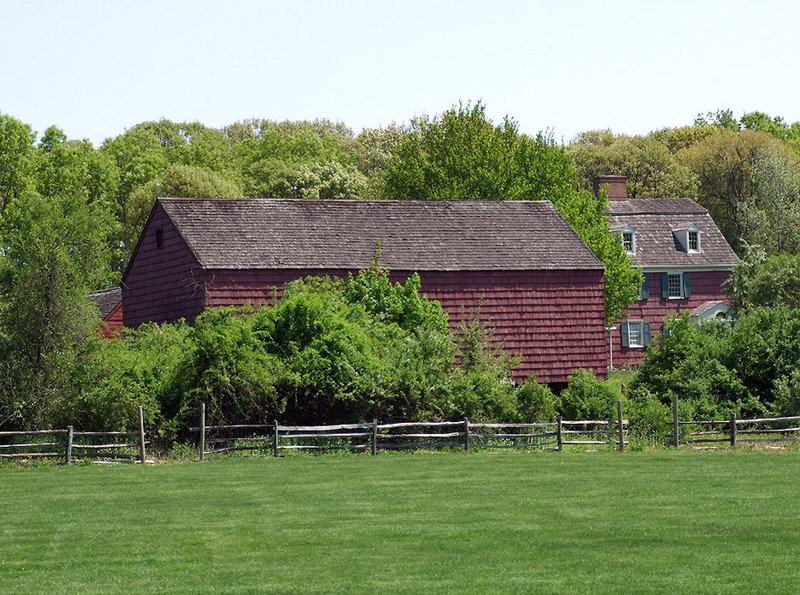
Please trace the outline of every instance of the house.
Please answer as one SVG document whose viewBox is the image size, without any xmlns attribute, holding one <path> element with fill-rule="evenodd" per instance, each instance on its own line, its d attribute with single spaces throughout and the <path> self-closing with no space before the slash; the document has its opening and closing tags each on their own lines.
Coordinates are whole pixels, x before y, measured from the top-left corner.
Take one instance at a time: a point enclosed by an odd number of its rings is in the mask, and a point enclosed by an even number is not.
<svg viewBox="0 0 800 595">
<path fill-rule="evenodd" d="M 93 292 L 88 295 L 89 300 L 97 307 L 103 323 L 100 330 L 100 336 L 107 338 L 111 338 L 120 333 L 123 325 L 122 289 L 118 287 Z"/>
<path fill-rule="evenodd" d="M 542 381 L 564 383 L 575 368 L 586 368 L 604 376 L 608 362 L 608 346 L 604 326 L 603 266 L 548 201 L 406 201 L 160 198 L 155 204 L 123 278 L 124 326 L 135 327 L 146 321 L 171 322 L 183 318 L 190 322 L 207 307 L 269 303 L 280 296 L 284 283 L 310 275 L 343 276 L 370 266 L 376 244 L 380 240 L 382 266 L 390 268 L 392 280 L 402 281 L 415 271 L 420 273 L 423 294 L 440 302 L 453 327 L 480 307 L 480 320 L 495 329 L 494 339 L 504 342 L 506 350 L 522 357 L 514 379 L 523 380 L 532 372 Z"/>
<path fill-rule="evenodd" d="M 645 350 L 670 314 L 688 310 L 695 321 L 725 314 L 729 309 L 726 302 L 726 283 L 738 259 L 705 208 L 687 198 L 653 198 L 627 199 L 626 178 L 619 176 L 604 176 L 595 179 L 595 191 L 604 186 L 608 187 L 609 195 L 608 212 L 611 230 L 618 234 L 634 264 L 642 269 L 645 278 L 638 301 L 626 309 L 624 319 L 617 322 L 617 333 L 612 335 L 612 362 L 614 366 L 640 364 Z"/>
</svg>

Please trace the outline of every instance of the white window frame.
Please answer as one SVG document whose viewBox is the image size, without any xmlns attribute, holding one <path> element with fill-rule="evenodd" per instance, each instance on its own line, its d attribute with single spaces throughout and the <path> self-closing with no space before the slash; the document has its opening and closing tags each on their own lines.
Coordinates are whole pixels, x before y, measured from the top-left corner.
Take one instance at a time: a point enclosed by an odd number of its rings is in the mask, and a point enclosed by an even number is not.
<svg viewBox="0 0 800 595">
<path fill-rule="evenodd" d="M 691 226 L 687 231 L 686 244 L 688 253 L 700 253 L 701 249 L 700 230 L 695 226 Z M 694 233 L 696 240 L 696 247 L 692 249 L 692 237 Z"/>
<path fill-rule="evenodd" d="M 646 347 L 644 339 L 644 321 L 640 320 L 627 320 L 628 340 L 628 347 L 637 349 Z M 638 339 L 634 339 L 637 335 L 638 332 Z"/>
<path fill-rule="evenodd" d="M 668 299 L 684 299 L 683 273 L 681 272 L 676 273 L 670 272 L 668 274 L 667 272 L 668 278 L 667 286 L 668 290 Z M 674 296 L 672 292 L 673 286 L 672 281 L 675 277 L 678 279 L 678 294 Z"/>
<path fill-rule="evenodd" d="M 634 229 L 629 225 L 627 225 L 620 230 L 620 239 L 622 243 L 626 250 L 626 253 L 631 256 L 636 254 L 636 234 Z M 630 234 L 630 249 L 626 244 L 626 240 L 625 238 L 626 234 Z"/>
</svg>

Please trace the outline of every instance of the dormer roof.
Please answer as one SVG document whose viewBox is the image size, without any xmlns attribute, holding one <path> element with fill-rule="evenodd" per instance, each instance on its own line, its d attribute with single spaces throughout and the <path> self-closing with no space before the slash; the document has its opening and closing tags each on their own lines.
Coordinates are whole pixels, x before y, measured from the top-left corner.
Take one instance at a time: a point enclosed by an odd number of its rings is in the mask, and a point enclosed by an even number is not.
<svg viewBox="0 0 800 595">
<path fill-rule="evenodd" d="M 636 253 L 633 257 L 635 265 L 645 267 L 681 267 L 687 270 L 696 267 L 730 268 L 738 262 L 738 258 L 725 239 L 706 209 L 688 198 L 645 198 L 622 201 L 608 201 L 608 211 L 611 230 L 616 233 L 629 225 L 636 233 Z M 702 236 L 701 250 L 697 253 L 687 250 L 686 241 L 688 231 L 698 231 Z"/>
</svg>

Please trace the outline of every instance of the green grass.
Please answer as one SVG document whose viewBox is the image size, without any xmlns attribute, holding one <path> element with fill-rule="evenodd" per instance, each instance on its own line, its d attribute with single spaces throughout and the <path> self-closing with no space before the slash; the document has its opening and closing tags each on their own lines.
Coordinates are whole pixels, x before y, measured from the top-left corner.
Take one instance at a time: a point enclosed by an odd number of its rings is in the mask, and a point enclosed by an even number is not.
<svg viewBox="0 0 800 595">
<path fill-rule="evenodd" d="M 233 459 L 154 466 L 79 466 L 68 468 L 0 469 L 0 593 L 160 592 L 391 593 L 453 592 L 630 593 L 795 592 L 800 581 L 799 452 L 741 452 L 586 453 L 427 453 L 368 456 L 298 456 L 281 459 Z"/>
</svg>

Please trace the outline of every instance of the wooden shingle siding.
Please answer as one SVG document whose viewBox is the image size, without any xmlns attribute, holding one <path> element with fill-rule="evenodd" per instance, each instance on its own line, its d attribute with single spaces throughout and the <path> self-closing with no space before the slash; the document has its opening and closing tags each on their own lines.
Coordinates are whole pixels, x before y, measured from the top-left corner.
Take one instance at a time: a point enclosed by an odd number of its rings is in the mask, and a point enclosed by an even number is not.
<svg viewBox="0 0 800 595">
<path fill-rule="evenodd" d="M 495 341 L 504 342 L 506 351 L 522 356 L 522 365 L 514 371 L 514 380 L 521 381 L 534 372 L 541 381 L 563 383 L 576 368 L 587 368 L 601 376 L 605 375 L 608 362 L 608 346 L 604 326 L 603 278 L 602 271 L 484 271 L 462 272 L 421 271 L 420 275 L 423 295 L 440 302 L 444 311 L 448 313 L 451 330 L 456 330 L 463 317 L 471 318 L 479 308 L 481 321 L 495 330 Z M 236 305 L 272 303 L 274 292 L 280 300 L 284 283 L 324 271 L 303 269 L 299 270 L 252 270 L 242 271 L 212 270 L 206 271 L 208 307 Z M 403 282 L 413 271 L 391 271 L 391 281 Z M 323 274 L 345 277 L 348 270 L 330 270 Z"/>
<path fill-rule="evenodd" d="M 725 294 L 725 286 L 730 275 L 730 271 L 686 271 L 691 277 L 691 297 L 687 299 L 673 299 L 663 298 L 660 290 L 662 272 L 647 273 L 650 285 L 649 299 L 637 301 L 625 310 L 625 319 L 650 323 L 653 339 L 661 331 L 663 320 L 671 314 L 692 309 L 708 301 L 721 299 Z M 644 358 L 645 348 L 627 348 L 622 346 L 621 327 L 622 321 L 618 321 L 614 333 L 614 350 L 613 361 L 615 367 L 619 366 L 640 364 Z M 659 288 L 655 292 L 652 288 Z"/>
<path fill-rule="evenodd" d="M 146 321 L 163 322 L 174 322 L 181 318 L 191 321 L 204 309 L 205 298 L 203 284 L 203 272 L 188 246 L 160 206 L 156 205 L 155 209 L 133 256 L 123 279 L 124 324 L 128 327 L 136 327 Z M 157 247 L 157 235 L 160 230 L 163 247 Z"/>
</svg>

